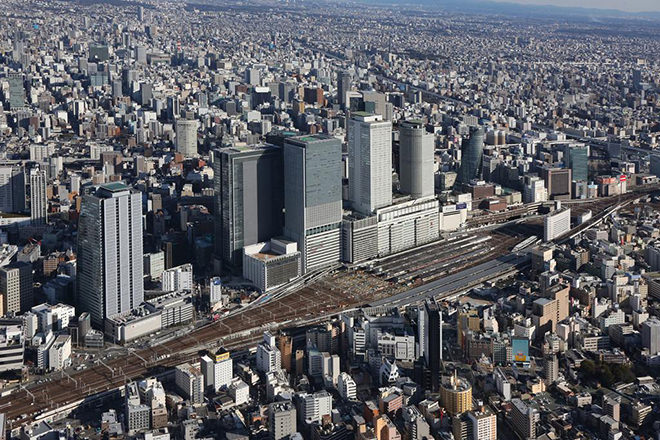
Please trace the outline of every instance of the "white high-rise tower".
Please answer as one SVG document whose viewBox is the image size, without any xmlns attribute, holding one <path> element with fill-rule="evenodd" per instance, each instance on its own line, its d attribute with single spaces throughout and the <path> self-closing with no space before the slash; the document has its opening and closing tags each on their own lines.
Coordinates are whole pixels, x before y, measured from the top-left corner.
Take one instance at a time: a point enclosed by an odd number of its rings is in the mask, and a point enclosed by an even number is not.
<svg viewBox="0 0 660 440">
<path fill-rule="evenodd" d="M 392 127 L 390 121 L 383 121 L 382 115 L 376 115 L 364 112 L 357 112 L 352 115 L 348 125 L 349 177 L 349 197 L 353 209 L 364 214 L 372 214 L 376 209 L 392 205 Z"/>
<path fill-rule="evenodd" d="M 47 210 L 48 206 L 47 193 L 47 179 L 45 170 L 35 169 L 30 170 L 30 210 L 32 223 L 36 225 L 47 223 Z"/>
<path fill-rule="evenodd" d="M 131 310 L 143 302 L 144 295 L 143 286 L 142 196 L 140 192 L 132 189 L 121 183 L 111 183 L 97 187 L 92 193 L 83 196 L 79 222 L 78 239 L 78 300 L 80 311 L 89 312 L 93 324 L 101 327 L 105 318 Z"/>
</svg>

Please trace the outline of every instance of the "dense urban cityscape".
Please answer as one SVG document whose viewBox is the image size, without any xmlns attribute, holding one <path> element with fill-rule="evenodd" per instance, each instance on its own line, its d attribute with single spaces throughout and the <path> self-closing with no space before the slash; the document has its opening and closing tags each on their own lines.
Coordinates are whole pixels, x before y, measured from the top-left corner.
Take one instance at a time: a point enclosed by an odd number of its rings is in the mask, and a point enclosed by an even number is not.
<svg viewBox="0 0 660 440">
<path fill-rule="evenodd" d="M 638 13 L 478 2 L 383 4 L 337 0 L 133 0 L 1 0 L 0 43 L 0 440 L 145 439 L 479 440 L 660 439 L 660 12 Z"/>
</svg>

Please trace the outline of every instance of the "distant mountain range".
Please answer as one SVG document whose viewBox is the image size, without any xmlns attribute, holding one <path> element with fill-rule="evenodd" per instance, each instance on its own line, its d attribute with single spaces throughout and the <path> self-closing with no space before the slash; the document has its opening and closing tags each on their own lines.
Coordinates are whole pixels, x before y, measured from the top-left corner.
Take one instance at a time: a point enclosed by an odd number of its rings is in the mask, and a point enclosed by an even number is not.
<svg viewBox="0 0 660 440">
<path fill-rule="evenodd" d="M 419 6 L 430 9 L 447 10 L 470 13 L 492 13 L 505 15 L 555 17 L 570 18 L 608 18 L 633 19 L 660 20 L 660 12 L 629 12 L 620 10 L 577 7 L 569 7 L 549 5 L 533 5 L 510 2 L 504 2 L 484 0 L 405 0 L 401 1 L 391 0 L 358 0 L 366 3 L 377 4 L 389 4 Z"/>
</svg>

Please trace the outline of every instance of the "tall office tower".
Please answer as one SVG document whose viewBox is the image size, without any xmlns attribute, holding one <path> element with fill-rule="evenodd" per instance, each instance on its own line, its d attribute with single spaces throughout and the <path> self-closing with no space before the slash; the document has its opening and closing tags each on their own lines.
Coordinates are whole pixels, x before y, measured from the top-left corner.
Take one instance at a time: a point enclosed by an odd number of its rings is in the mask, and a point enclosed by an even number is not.
<svg viewBox="0 0 660 440">
<path fill-rule="evenodd" d="M 423 341 L 423 354 L 426 366 L 430 372 L 431 376 L 431 390 L 436 393 L 440 388 L 441 379 L 442 349 L 442 313 L 437 303 L 433 300 L 427 300 L 425 304 L 423 315 L 424 324 L 423 327 L 424 336 Z"/>
<path fill-rule="evenodd" d="M 641 325 L 640 331 L 642 340 L 642 347 L 648 349 L 651 355 L 655 355 L 660 354 L 660 320 L 655 317 L 651 317 Z"/>
<path fill-rule="evenodd" d="M 142 6 L 138 6 L 137 17 L 137 18 L 139 22 L 143 22 L 144 20 L 144 7 Z"/>
<path fill-rule="evenodd" d="M 570 168 L 542 168 L 542 174 L 548 193 L 548 197 L 551 199 L 570 199 L 572 194 L 572 172 Z"/>
<path fill-rule="evenodd" d="M 434 195 L 434 156 L 435 144 L 434 135 L 427 133 L 422 122 L 418 120 L 408 120 L 399 125 L 399 171 L 400 189 L 402 193 L 409 194 L 415 199 Z"/>
<path fill-rule="evenodd" d="M 48 208 L 47 191 L 47 179 L 45 170 L 34 168 L 30 172 L 30 210 L 32 223 L 36 225 L 42 225 L 47 223 L 47 212 Z"/>
<path fill-rule="evenodd" d="M 21 212 L 25 210 L 25 180 L 23 168 L 19 166 L 2 166 L 0 169 L 0 212 Z"/>
<path fill-rule="evenodd" d="M 641 89 L 642 77 L 642 73 L 641 69 L 637 68 L 633 69 L 632 73 L 633 87 L 636 91 Z"/>
<path fill-rule="evenodd" d="M 228 265 L 239 268 L 242 263 L 242 251 L 243 247 L 266 241 L 282 233 L 283 221 L 284 195 L 283 155 L 281 147 L 264 146 L 255 148 L 226 148 L 215 150 L 213 156 L 215 200 L 215 255 Z"/>
<path fill-rule="evenodd" d="M 461 165 L 458 171 L 457 179 L 457 183 L 462 184 L 466 184 L 480 175 L 482 163 L 484 140 L 484 129 L 481 127 L 472 127 L 469 138 L 463 140 Z"/>
<path fill-rule="evenodd" d="M 92 324 L 101 327 L 105 318 L 132 310 L 144 301 L 143 282 L 142 196 L 140 192 L 129 188 L 122 183 L 111 183 L 94 188 L 94 192 L 83 196 L 78 233 L 78 297 L 79 311 L 90 313 Z"/>
<path fill-rule="evenodd" d="M 142 45 L 139 45 L 135 47 L 135 59 L 137 63 L 142 64 L 146 64 L 147 62 L 147 52 L 146 47 Z"/>
<path fill-rule="evenodd" d="M 197 145 L 197 139 L 198 121 L 180 118 L 177 118 L 175 123 L 176 139 L 176 151 L 188 157 L 198 156 Z"/>
<path fill-rule="evenodd" d="M 567 167 L 571 169 L 571 177 L 573 181 L 588 181 L 588 164 L 589 148 L 587 145 L 577 144 L 567 144 L 564 151 L 565 162 Z"/>
<path fill-rule="evenodd" d="M 341 187 L 342 172 L 341 143 L 338 139 L 323 134 L 286 138 L 284 145 L 284 172 L 285 216 L 284 235 L 298 243 L 298 250 L 302 252 L 304 272 L 337 263 L 341 257 L 342 192 Z"/>
<path fill-rule="evenodd" d="M 3 300 L 2 309 L 5 313 L 19 313 L 28 311 L 33 305 L 33 285 L 32 264 L 24 262 L 16 262 L 0 268 L 0 294 Z"/>
<path fill-rule="evenodd" d="M 347 105 L 347 93 L 351 88 L 351 74 L 346 71 L 342 71 L 338 76 L 337 98 L 337 102 L 339 103 L 341 108 L 345 108 Z"/>
<path fill-rule="evenodd" d="M 274 440 L 279 440 L 291 438 L 297 431 L 297 415 L 295 407 L 291 401 L 280 401 L 269 405 L 268 423 L 270 432 L 269 439 Z"/>
<path fill-rule="evenodd" d="M 140 83 L 140 104 L 143 106 L 149 106 L 153 97 L 153 85 L 150 83 Z"/>
<path fill-rule="evenodd" d="M 382 116 L 361 112 L 355 112 L 348 123 L 349 183 L 349 199 L 354 210 L 367 215 L 371 214 L 378 208 L 392 205 L 392 136 L 391 123 L 382 120 Z"/>
<path fill-rule="evenodd" d="M 25 102 L 26 98 L 23 75 L 22 73 L 8 73 L 7 77 L 9 85 L 9 102 L 10 110 L 14 111 L 15 110 L 20 108 L 25 107 Z"/>
</svg>

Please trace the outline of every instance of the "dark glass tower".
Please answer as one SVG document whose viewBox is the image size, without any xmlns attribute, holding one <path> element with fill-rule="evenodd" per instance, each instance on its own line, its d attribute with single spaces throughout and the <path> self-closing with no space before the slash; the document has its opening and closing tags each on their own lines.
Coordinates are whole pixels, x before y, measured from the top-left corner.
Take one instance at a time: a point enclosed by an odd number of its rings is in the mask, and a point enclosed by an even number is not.
<svg viewBox="0 0 660 440">
<path fill-rule="evenodd" d="M 481 171 L 484 141 L 484 131 L 482 127 L 475 128 L 471 129 L 469 138 L 464 140 L 462 146 L 462 154 L 461 165 L 458 171 L 457 183 L 461 184 L 465 184 L 478 177 Z"/>
<path fill-rule="evenodd" d="M 215 209 L 215 256 L 221 258 L 224 263 L 236 268 L 242 265 L 242 251 L 243 247 L 267 240 L 282 233 L 284 203 L 282 149 L 274 146 L 255 148 L 238 148 L 232 147 L 214 150 L 214 182 L 216 198 Z"/>
</svg>

